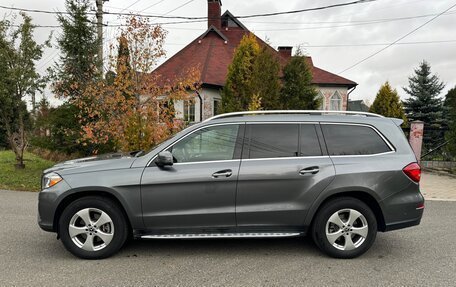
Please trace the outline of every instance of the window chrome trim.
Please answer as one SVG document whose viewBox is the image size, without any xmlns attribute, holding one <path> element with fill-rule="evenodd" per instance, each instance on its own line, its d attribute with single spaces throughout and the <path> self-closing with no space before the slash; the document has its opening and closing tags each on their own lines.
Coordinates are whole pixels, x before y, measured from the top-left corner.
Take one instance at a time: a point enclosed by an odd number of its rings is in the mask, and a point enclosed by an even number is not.
<svg viewBox="0 0 456 287">
<path fill-rule="evenodd" d="M 370 128 L 376 132 L 388 147 L 391 150 L 388 152 L 378 153 L 374 154 L 362 155 L 337 155 L 333 156 L 329 155 L 332 157 L 340 157 L 355 156 L 359 157 L 360 156 L 373 156 L 391 153 L 395 153 L 397 151 L 396 150 L 391 144 L 382 134 L 378 129 L 373 126 L 368 124 L 348 123 L 344 123 L 324 122 L 320 122 L 321 125 L 340 125 L 357 126 L 361 126 Z"/>
<path fill-rule="evenodd" d="M 193 162 L 175 163 L 173 165 L 181 166 L 179 165 L 199 164 L 216 163 L 222 163 L 235 162 L 239 162 L 242 160 L 240 159 L 235 159 L 231 160 L 223 160 L 205 161 Z"/>
<path fill-rule="evenodd" d="M 329 156 L 327 155 L 324 155 L 320 156 L 309 156 L 283 157 L 265 158 L 260 158 L 246 159 L 242 159 L 242 161 L 256 161 L 275 160 L 284 160 L 307 159 L 322 159 L 329 158 Z"/>
<path fill-rule="evenodd" d="M 245 122 L 246 125 L 253 124 L 309 124 L 318 125 L 319 123 L 320 122 L 304 121 L 261 121 L 255 122 L 251 121 L 253 122 Z"/>
<path fill-rule="evenodd" d="M 356 157 L 372 157 L 384 155 L 393 154 L 397 152 L 395 151 L 390 151 L 386 152 L 373 154 L 361 155 L 339 155 L 329 156 L 332 158 L 339 158 Z"/>
<path fill-rule="evenodd" d="M 159 153 L 165 151 L 172 146 L 194 133 L 202 129 L 216 126 L 235 125 L 241 125 L 246 124 L 243 122 L 234 122 L 230 123 L 221 123 L 206 125 L 198 128 L 184 135 L 172 143 L 167 146 L 156 154 L 152 158 L 147 164 L 146 167 L 150 167 L 152 162 L 156 159 Z M 185 164 L 188 164 L 199 163 L 203 163 L 201 162 L 189 162 Z M 204 161 L 207 162 L 215 162 L 213 161 Z M 185 163 L 174 163 L 177 164 L 183 164 Z"/>
</svg>

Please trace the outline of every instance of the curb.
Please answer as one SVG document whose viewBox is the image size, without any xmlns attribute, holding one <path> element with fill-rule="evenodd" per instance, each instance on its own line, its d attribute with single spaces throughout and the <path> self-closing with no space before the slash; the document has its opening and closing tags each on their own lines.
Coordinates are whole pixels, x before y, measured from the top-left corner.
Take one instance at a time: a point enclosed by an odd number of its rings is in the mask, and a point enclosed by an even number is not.
<svg viewBox="0 0 456 287">
<path fill-rule="evenodd" d="M 425 201 L 439 201 L 452 202 L 456 202 L 456 199 L 452 199 L 440 198 L 428 198 L 424 197 L 425 199 Z"/>
</svg>

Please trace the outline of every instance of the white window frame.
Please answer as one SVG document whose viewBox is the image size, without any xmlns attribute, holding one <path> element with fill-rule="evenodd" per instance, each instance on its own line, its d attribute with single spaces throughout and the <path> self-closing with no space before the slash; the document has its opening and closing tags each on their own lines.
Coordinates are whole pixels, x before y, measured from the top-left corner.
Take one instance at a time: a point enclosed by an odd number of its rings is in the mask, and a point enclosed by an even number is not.
<svg viewBox="0 0 456 287">
<path fill-rule="evenodd" d="M 335 91 L 333 95 L 331 96 L 329 105 L 329 109 L 332 110 L 338 111 L 342 111 L 343 102 L 343 98 L 338 91 Z M 337 109 L 333 109 L 334 104 L 332 103 L 334 102 L 338 102 L 337 105 Z"/>
</svg>

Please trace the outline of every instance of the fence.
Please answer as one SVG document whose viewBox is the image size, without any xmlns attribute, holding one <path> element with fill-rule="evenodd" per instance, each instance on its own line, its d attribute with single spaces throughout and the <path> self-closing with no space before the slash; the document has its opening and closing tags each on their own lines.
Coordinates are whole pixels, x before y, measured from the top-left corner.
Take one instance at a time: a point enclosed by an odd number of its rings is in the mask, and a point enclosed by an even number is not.
<svg viewBox="0 0 456 287">
<path fill-rule="evenodd" d="M 437 169 L 456 169 L 456 162 L 454 161 L 421 161 L 420 163 L 422 167 L 426 168 Z"/>
<path fill-rule="evenodd" d="M 447 152 L 446 147 L 445 133 L 448 131 L 448 127 L 446 126 L 435 128 L 437 127 L 430 127 L 425 125 L 424 130 L 423 137 L 422 154 L 422 161 L 429 162 L 437 161 L 442 162 L 451 162 L 456 161 L 455 157 Z M 409 138 L 410 132 L 410 128 L 403 128 L 404 133 L 408 139 Z"/>
</svg>

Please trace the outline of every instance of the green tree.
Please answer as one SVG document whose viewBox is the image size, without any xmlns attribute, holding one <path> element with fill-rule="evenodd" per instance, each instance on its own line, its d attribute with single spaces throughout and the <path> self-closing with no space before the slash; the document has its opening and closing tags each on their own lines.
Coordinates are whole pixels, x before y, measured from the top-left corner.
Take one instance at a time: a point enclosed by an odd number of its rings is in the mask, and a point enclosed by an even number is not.
<svg viewBox="0 0 456 287">
<path fill-rule="evenodd" d="M 258 109 L 271 110 L 283 108 L 280 101 L 280 95 L 281 85 L 279 77 L 280 69 L 280 65 L 277 57 L 273 53 L 270 47 L 264 46 L 255 58 L 252 69 L 252 77 L 251 82 L 253 95 L 255 98 L 249 99 L 257 104 L 250 107 L 251 108 L 258 106 Z"/>
<path fill-rule="evenodd" d="M 48 107 L 48 110 L 39 108 L 38 111 L 35 127 L 35 134 L 31 141 L 32 145 L 46 149 L 62 152 L 68 154 L 78 154 L 85 155 L 92 154 L 92 150 L 93 146 L 85 147 L 78 143 L 80 136 L 79 131 L 74 131 L 74 115 L 78 113 L 78 109 L 73 104 L 65 103 L 55 108 L 53 107 Z M 108 145 L 103 145 L 102 149 L 100 149 L 100 153 L 112 151 L 112 146 Z"/>
<path fill-rule="evenodd" d="M 86 86 L 91 82 L 99 77 L 101 72 L 97 70 L 97 64 L 101 59 L 97 59 L 98 44 L 98 40 L 95 27 L 92 23 L 93 19 L 89 18 L 89 12 L 91 7 L 88 0 L 66 0 L 66 10 L 67 14 L 59 14 L 57 18 L 62 28 L 62 33 L 58 40 L 58 44 L 61 54 L 59 63 L 56 66 L 54 88 L 56 95 L 71 102 L 76 98 L 81 96 Z"/>
<path fill-rule="evenodd" d="M 299 48 L 297 52 L 283 69 L 283 86 L 281 94 L 281 102 L 284 109 L 294 110 L 297 109 L 302 109 L 309 110 L 318 109 L 321 103 L 318 97 L 318 92 L 312 84 L 312 71 L 307 63 L 306 58 Z"/>
<path fill-rule="evenodd" d="M 53 117 L 52 118 L 59 121 L 51 125 L 65 125 L 64 131 L 67 135 L 67 139 L 60 138 L 63 134 L 58 135 L 62 142 L 68 142 L 72 141 L 81 142 L 83 132 L 79 120 L 79 116 L 87 117 L 87 113 L 82 112 L 80 103 L 86 101 L 91 101 L 92 99 L 85 96 L 85 91 L 89 85 L 101 79 L 102 71 L 97 70 L 98 64 L 101 59 L 98 59 L 98 39 L 95 25 L 92 25 L 95 19 L 90 15 L 92 1 L 86 0 L 66 0 L 65 5 L 67 14 L 60 14 L 56 17 L 62 28 L 62 32 L 57 40 L 60 51 L 60 58 L 53 71 L 54 80 L 53 83 L 53 91 L 58 97 L 64 100 L 67 105 L 62 109 L 55 111 L 68 110 L 75 111 L 71 115 L 65 116 L 63 121 Z M 83 153 L 88 154 L 95 147 L 88 145 L 83 145 L 85 150 Z M 71 143 L 71 150 L 76 147 Z M 96 147 L 102 149 L 102 147 Z"/>
<path fill-rule="evenodd" d="M 234 54 L 232 63 L 228 66 L 228 73 L 225 86 L 222 91 L 222 96 L 221 107 L 223 112 L 231 112 L 247 110 L 251 101 L 254 91 L 252 87 L 252 79 L 253 69 L 256 58 L 260 51 L 260 47 L 253 34 L 250 34 L 243 37 Z"/>
<path fill-rule="evenodd" d="M 449 142 L 446 149 L 453 157 L 456 157 L 456 86 L 455 88 L 450 89 L 446 95 L 444 104 L 445 108 L 445 114 L 444 118 L 449 128 L 445 135 L 445 139 Z"/>
<path fill-rule="evenodd" d="M 442 118 L 442 100 L 439 95 L 445 85 L 440 80 L 437 75 L 432 75 L 430 66 L 426 61 L 422 61 L 417 69 L 414 70 L 414 75 L 409 78 L 409 86 L 402 89 L 410 96 L 410 97 L 403 102 L 407 118 L 411 121 L 418 120 L 423 121 L 427 125 L 438 125 Z"/>
<path fill-rule="evenodd" d="M 34 27 L 31 22 L 31 18 L 24 13 L 21 13 L 23 20 L 17 29 L 12 28 L 8 21 L 0 21 L 0 65 L 2 68 L 0 70 L 0 113 L 1 121 L 5 129 L 9 144 L 15 154 L 16 160 L 16 168 L 26 168 L 23 159 L 24 152 L 28 144 L 28 138 L 27 133 L 30 127 L 29 115 L 26 106 L 26 98 L 45 87 L 44 86 L 46 79 L 36 72 L 35 62 L 41 59 L 43 51 L 48 42 L 40 45 L 35 42 L 33 38 Z"/>
<path fill-rule="evenodd" d="M 380 88 L 373 103 L 370 107 L 369 112 L 376 113 L 388 117 L 399 118 L 404 120 L 405 123 L 406 117 L 403 108 L 402 102 L 401 102 L 396 89 L 394 89 L 390 86 L 389 82 L 385 82 Z"/>
</svg>

